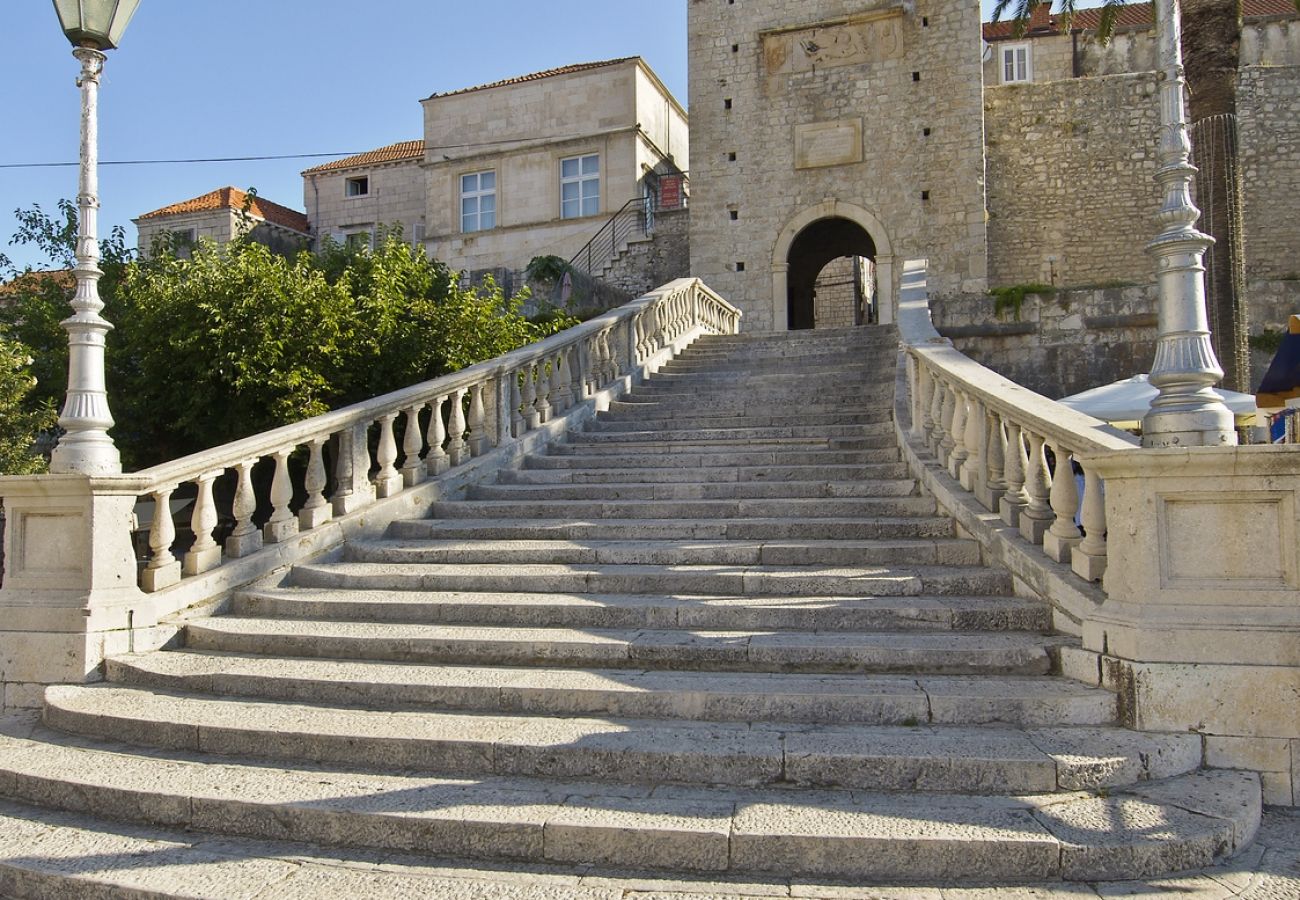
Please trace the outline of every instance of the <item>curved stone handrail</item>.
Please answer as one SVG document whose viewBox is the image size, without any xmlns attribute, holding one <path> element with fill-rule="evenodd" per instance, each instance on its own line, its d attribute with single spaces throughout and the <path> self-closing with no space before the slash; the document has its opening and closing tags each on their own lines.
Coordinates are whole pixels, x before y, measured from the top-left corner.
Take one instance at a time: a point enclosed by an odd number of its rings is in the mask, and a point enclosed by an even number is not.
<svg viewBox="0 0 1300 900">
<path fill-rule="evenodd" d="M 905 267 L 899 317 L 900 339 L 906 355 L 912 438 L 929 447 L 939 464 L 986 508 L 1059 563 L 1070 565 L 1077 576 L 1091 582 L 1100 580 L 1106 568 L 1106 515 L 1102 480 L 1079 461 L 1081 454 L 1136 450 L 1139 441 L 1101 421 L 1068 408 L 1003 377 L 959 352 L 932 326 L 923 263 L 913 262 Z M 1074 468 L 1079 467 L 1085 484 L 1081 504 Z"/>
</svg>

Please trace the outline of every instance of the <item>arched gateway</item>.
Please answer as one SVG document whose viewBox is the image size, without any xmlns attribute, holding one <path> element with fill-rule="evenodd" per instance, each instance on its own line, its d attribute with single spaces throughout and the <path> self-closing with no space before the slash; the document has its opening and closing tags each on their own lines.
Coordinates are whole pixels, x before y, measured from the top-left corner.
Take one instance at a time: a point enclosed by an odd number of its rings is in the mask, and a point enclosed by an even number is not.
<svg viewBox="0 0 1300 900">
<path fill-rule="evenodd" d="M 828 200 L 795 216 L 784 228 L 774 247 L 772 268 L 773 280 L 774 326 L 777 331 L 814 328 L 818 320 L 815 295 L 818 277 L 832 262 L 845 258 L 871 261 L 875 275 L 874 314 L 869 317 L 880 324 L 894 322 L 894 259 L 888 235 L 881 223 L 868 210 L 840 201 Z M 864 310 L 859 309 L 841 324 L 863 324 L 868 318 Z M 856 283 L 863 277 L 859 274 L 851 277 Z M 860 289 L 860 283 L 853 286 L 855 295 Z"/>
</svg>

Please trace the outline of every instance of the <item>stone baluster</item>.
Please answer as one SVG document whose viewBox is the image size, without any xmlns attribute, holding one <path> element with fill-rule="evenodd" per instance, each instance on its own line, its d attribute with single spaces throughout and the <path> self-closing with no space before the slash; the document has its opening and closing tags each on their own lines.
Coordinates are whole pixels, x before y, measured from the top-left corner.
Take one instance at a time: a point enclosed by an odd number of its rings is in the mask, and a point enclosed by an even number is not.
<svg viewBox="0 0 1300 900">
<path fill-rule="evenodd" d="M 985 443 L 987 480 L 979 494 L 981 502 L 986 508 L 995 513 L 999 512 L 1001 499 L 1006 491 L 1007 485 L 1005 477 L 1006 443 L 1001 417 L 996 411 L 989 411 L 987 415 L 987 435 Z"/>
<path fill-rule="evenodd" d="M 943 427 L 942 423 L 945 387 L 942 380 L 931 376 L 933 390 L 929 417 L 930 425 L 927 435 L 926 444 L 932 453 L 937 459 L 943 436 Z"/>
<path fill-rule="evenodd" d="M 452 396 L 448 425 L 449 441 L 447 450 L 450 463 L 452 467 L 460 465 L 469 459 L 469 449 L 465 438 L 466 424 L 463 401 L 466 393 L 466 389 L 462 388 L 456 390 Z"/>
<path fill-rule="evenodd" d="M 214 482 L 225 470 L 217 470 L 201 475 L 197 481 L 198 492 L 191 520 L 191 525 L 195 538 L 191 550 L 184 555 L 183 572 L 187 577 L 205 573 L 221 563 L 221 548 L 214 538 L 213 532 L 219 520 L 213 493 Z"/>
<path fill-rule="evenodd" d="M 645 322 L 646 314 L 644 311 L 635 317 L 635 325 L 637 348 L 637 360 L 638 364 L 643 362 L 649 357 L 650 353 L 648 337 Z"/>
<path fill-rule="evenodd" d="M 966 420 L 965 441 L 967 457 L 959 473 L 960 482 L 963 488 L 978 495 L 986 481 L 984 441 L 986 437 L 986 418 L 982 402 L 973 395 L 969 399 L 969 406 Z"/>
<path fill-rule="evenodd" d="M 924 441 L 932 424 L 930 418 L 930 406 L 932 402 L 933 384 L 928 371 L 922 362 L 915 357 L 909 356 L 909 371 L 913 388 L 913 413 L 912 432 L 914 439 Z"/>
<path fill-rule="evenodd" d="M 499 447 L 507 445 L 514 439 L 511 402 L 513 393 L 511 384 L 517 381 L 506 368 L 502 367 L 494 371 L 492 392 L 493 406 L 490 415 L 495 421 L 495 445 Z"/>
<path fill-rule="evenodd" d="M 513 371 L 509 376 L 511 432 L 516 439 L 523 437 L 527 429 L 527 424 L 523 412 L 524 406 L 523 391 L 520 383 L 526 377 L 526 369 Z"/>
<path fill-rule="evenodd" d="M 304 483 L 307 498 L 298 515 L 298 525 L 301 530 L 308 531 L 323 525 L 332 518 L 333 511 L 324 494 L 327 483 L 327 473 L 324 457 L 324 447 L 328 438 L 314 438 L 309 443 L 309 457 Z"/>
<path fill-rule="evenodd" d="M 601 338 L 603 369 L 602 387 L 608 386 L 618 375 L 618 362 L 613 349 L 612 335 L 613 329 L 611 328 L 601 333 Z"/>
<path fill-rule="evenodd" d="M 450 466 L 450 459 L 444 446 L 447 441 L 447 433 L 443 416 L 443 408 L 447 400 L 447 396 L 441 396 L 434 399 L 430 404 L 431 416 L 427 434 L 429 450 L 426 456 L 426 468 L 431 476 L 437 476 L 447 471 Z"/>
<path fill-rule="evenodd" d="M 262 538 L 265 543 L 281 543 L 299 532 L 298 521 L 290 509 L 293 493 L 289 461 L 294 448 L 283 448 L 272 455 L 275 463 L 270 492 L 272 513 L 262 530 Z M 237 552 L 232 543 L 227 541 L 227 554 L 233 557 L 245 555 Z M 239 504 L 239 495 L 236 494 L 236 508 Z"/>
<path fill-rule="evenodd" d="M 375 480 L 375 487 L 378 498 L 382 499 L 394 496 L 402 490 L 404 484 L 403 477 L 396 467 L 398 453 L 395 439 L 394 424 L 398 413 L 393 412 L 382 415 L 379 419 L 380 431 L 376 457 L 379 467 Z"/>
<path fill-rule="evenodd" d="M 537 386 L 535 403 L 539 425 L 543 424 L 550 420 L 553 411 L 550 400 L 552 388 L 551 381 L 553 374 L 553 370 L 548 370 L 548 362 L 545 358 L 538 361 L 536 372 L 536 378 Z"/>
<path fill-rule="evenodd" d="M 941 422 L 941 438 L 938 449 L 939 460 L 945 468 L 955 446 L 954 425 L 957 402 L 955 389 L 951 385 L 944 383 L 944 398 Z"/>
<path fill-rule="evenodd" d="M 1028 464 L 1020 425 L 1011 419 L 1006 419 L 1007 447 L 1005 462 L 1005 477 L 1007 488 L 1000 505 L 1001 518 L 1007 525 L 1018 529 L 1021 512 L 1028 501 L 1028 496 L 1024 489 L 1025 475 Z"/>
<path fill-rule="evenodd" d="M 335 516 L 348 515 L 373 503 L 375 496 L 375 489 L 369 478 L 371 462 L 368 444 L 370 423 L 360 422 L 336 434 L 338 454 L 335 465 L 336 489 L 332 498 Z"/>
<path fill-rule="evenodd" d="M 963 392 L 954 389 L 954 407 L 949 431 L 952 444 L 951 450 L 947 458 L 947 468 L 951 476 L 955 479 L 959 478 L 964 464 L 969 455 L 966 443 L 966 424 L 969 413 L 968 400 Z"/>
<path fill-rule="evenodd" d="M 235 526 L 225 543 L 225 554 L 231 558 L 240 558 L 251 555 L 261 549 L 264 544 L 262 533 L 252 520 L 258 504 L 251 479 L 251 472 L 258 459 L 243 460 L 236 464 L 237 479 L 236 490 L 232 506 L 232 512 L 236 522 Z"/>
<path fill-rule="evenodd" d="M 536 364 L 530 362 L 522 371 L 522 387 L 521 396 L 522 406 L 521 413 L 524 418 L 526 431 L 531 431 L 537 428 L 541 422 L 541 415 L 537 405 L 537 386 L 535 381 L 538 371 Z"/>
<path fill-rule="evenodd" d="M 487 453 L 491 448 L 491 443 L 487 431 L 486 419 L 487 419 L 483 397 L 484 385 L 481 381 L 476 383 L 470 387 L 469 441 L 470 455 L 477 457 Z"/>
<path fill-rule="evenodd" d="M 179 583 L 183 568 L 171 551 L 176 535 L 170 507 L 170 499 L 175 489 L 175 485 L 153 491 L 154 510 L 149 536 L 150 558 L 142 575 L 141 588 L 146 592 L 152 593 Z"/>
<path fill-rule="evenodd" d="M 1044 437 L 1029 431 L 1028 438 L 1030 449 L 1026 471 L 1025 486 L 1029 501 L 1020 513 L 1020 532 L 1025 539 L 1035 544 L 1041 544 L 1054 516 L 1050 501 L 1051 477 L 1045 454 L 1046 444 Z"/>
<path fill-rule="evenodd" d="M 1055 518 L 1044 537 L 1043 545 L 1044 553 L 1057 562 L 1070 563 L 1073 549 L 1081 540 L 1082 536 L 1075 522 L 1079 509 L 1079 496 L 1072 464 L 1072 453 L 1058 441 L 1052 444 L 1056 465 L 1052 478 L 1049 499 Z"/>
<path fill-rule="evenodd" d="M 1085 483 L 1081 517 L 1084 534 L 1082 541 L 1073 550 L 1071 565 L 1074 572 L 1080 577 L 1091 582 L 1100 581 L 1104 574 L 1107 564 L 1106 521 L 1104 496 L 1102 479 L 1091 471 L 1084 469 Z"/>
<path fill-rule="evenodd" d="M 405 486 L 409 487 L 417 485 L 425 480 L 427 473 L 421 454 L 424 443 L 419 419 L 421 410 L 421 405 L 414 405 L 407 409 L 404 414 L 403 453 L 402 465 L 400 470 Z"/>
<path fill-rule="evenodd" d="M 572 378 L 568 368 L 569 349 L 559 351 L 554 360 L 552 402 L 554 407 L 558 413 L 564 413 L 573 406 Z"/>
</svg>

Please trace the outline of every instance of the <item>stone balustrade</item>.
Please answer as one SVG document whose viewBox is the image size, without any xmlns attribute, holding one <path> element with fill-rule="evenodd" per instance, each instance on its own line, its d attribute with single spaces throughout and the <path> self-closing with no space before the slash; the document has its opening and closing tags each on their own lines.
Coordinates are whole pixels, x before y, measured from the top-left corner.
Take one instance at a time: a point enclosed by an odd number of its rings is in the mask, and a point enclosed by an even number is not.
<svg viewBox="0 0 1300 900">
<path fill-rule="evenodd" d="M 458 372 L 368 401 L 117 479 L 112 489 L 153 503 L 148 559 L 141 572 L 140 588 L 153 593 L 220 566 L 223 561 L 250 556 L 269 544 L 280 543 L 442 474 L 534 430 L 628 374 L 693 328 L 709 333 L 735 333 L 740 313 L 697 281 L 686 280 L 544 341 Z M 169 503 L 180 490 L 194 498 L 189 523 L 195 539 L 179 559 L 172 551 L 177 538 Z M 220 505 L 213 487 L 220 478 L 233 482 L 233 498 Z M 223 520 L 230 534 L 218 542 Z M 252 478 L 258 466 L 270 477 Z"/>
<path fill-rule="evenodd" d="M 507 465 L 581 421 L 703 334 L 737 333 L 741 313 L 696 279 L 681 279 L 555 336 L 453 374 L 135 473 L 100 477 L 57 475 L 0 478 L 0 497 L 6 510 L 5 579 L 0 591 L 0 685 L 6 694 L 0 708 L 35 706 L 42 685 L 89 678 L 105 655 L 159 646 L 175 631 L 167 618 L 199 604 L 219 602 L 235 587 L 271 576 L 293 562 L 329 551 L 350 535 L 369 534 L 399 515 L 419 515 L 432 502 L 496 466 Z M 133 539 L 135 523 L 151 509 L 146 548 Z M 188 512 L 188 528 L 177 528 L 174 509 Z"/>
<path fill-rule="evenodd" d="M 906 353 L 912 439 L 928 448 L 943 469 L 980 503 L 1053 560 L 1070 566 L 1077 576 L 1089 582 L 1100 582 L 1107 567 L 1107 522 L 1102 479 L 1082 461 L 1085 454 L 1137 450 L 1138 440 L 1095 419 L 1063 406 L 1005 378 L 965 356 L 933 328 L 924 292 L 908 287 L 900 311 L 900 336 Z M 1082 491 L 1076 478 L 1076 468 L 1082 476 Z M 919 277 L 914 270 L 905 279 Z"/>
</svg>

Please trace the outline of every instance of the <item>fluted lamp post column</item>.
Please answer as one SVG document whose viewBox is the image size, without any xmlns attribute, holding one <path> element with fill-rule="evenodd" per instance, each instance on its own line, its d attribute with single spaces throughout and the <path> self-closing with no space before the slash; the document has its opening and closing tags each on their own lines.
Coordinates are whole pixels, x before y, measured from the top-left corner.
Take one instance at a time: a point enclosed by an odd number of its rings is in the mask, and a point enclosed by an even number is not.
<svg viewBox="0 0 1300 900">
<path fill-rule="evenodd" d="M 105 373 L 105 339 L 112 325 L 100 315 L 103 305 L 97 285 L 101 276 L 97 229 L 98 200 L 98 91 L 100 75 L 106 58 L 103 50 L 115 49 L 140 0 L 52 0 L 64 32 L 73 45 L 73 54 L 82 67 L 78 82 L 81 92 L 81 140 L 78 202 L 79 226 L 76 247 L 76 290 L 72 301 L 73 315 L 61 323 L 69 335 L 68 393 L 58 422 L 64 433 L 52 453 L 50 471 L 61 474 L 103 475 L 121 473 L 120 456 L 107 430 L 115 424 L 108 406 Z"/>
<path fill-rule="evenodd" d="M 1149 382 L 1159 391 L 1142 423 L 1144 448 L 1236 445 L 1233 414 L 1212 389 L 1224 376 L 1211 344 L 1206 305 L 1204 253 L 1214 240 L 1194 227 L 1201 214 L 1190 198 L 1195 169 L 1192 165 L 1185 106 L 1185 82 L 1181 45 L 1181 15 L 1177 0 L 1155 0 L 1161 109 L 1160 168 L 1155 176 L 1165 199 L 1158 218 L 1163 229 L 1147 248 L 1156 261 L 1158 286 L 1158 340 Z"/>
</svg>

